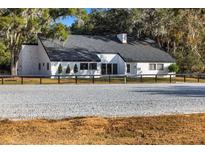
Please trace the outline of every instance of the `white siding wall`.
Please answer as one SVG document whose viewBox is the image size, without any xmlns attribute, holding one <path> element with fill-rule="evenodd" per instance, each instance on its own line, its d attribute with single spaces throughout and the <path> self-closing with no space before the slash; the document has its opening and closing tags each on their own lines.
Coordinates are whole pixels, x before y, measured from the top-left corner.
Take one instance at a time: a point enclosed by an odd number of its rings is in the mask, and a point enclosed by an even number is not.
<svg viewBox="0 0 205 154">
<path fill-rule="evenodd" d="M 51 73 L 51 65 L 50 60 L 44 48 L 39 40 L 38 41 L 38 53 L 37 53 L 39 58 L 38 59 L 38 60 L 35 65 L 35 66 L 38 71 L 38 75 L 50 75 Z M 41 70 L 38 69 L 38 66 L 40 62 L 41 64 Z M 47 70 L 47 63 L 49 63 L 49 70 Z M 43 65 L 44 62 L 44 67 Z"/>
<path fill-rule="evenodd" d="M 60 64 L 62 65 L 63 69 L 62 75 L 63 74 L 67 75 L 66 74 L 66 69 L 69 63 L 70 69 L 70 74 L 68 75 L 101 75 L 101 64 L 104 63 L 117 63 L 118 65 L 118 74 L 124 74 L 125 68 L 125 64 L 122 58 L 117 54 L 98 54 L 98 56 L 101 60 L 101 62 L 98 62 L 97 65 L 97 70 L 80 70 L 80 63 L 93 63 L 91 62 L 51 62 L 51 74 L 53 75 L 57 75 L 58 73 L 58 68 Z M 77 64 L 78 69 L 78 73 L 75 74 L 74 71 L 74 65 Z"/>
<path fill-rule="evenodd" d="M 39 42 L 38 41 L 38 45 L 22 45 L 22 49 L 19 56 L 18 71 L 18 75 L 50 75 L 50 70 L 51 69 L 47 70 L 47 63 L 49 63 L 49 68 L 50 66 L 50 61 L 41 43 Z M 41 70 L 39 70 L 39 63 L 41 63 Z M 43 65 L 44 62 L 44 67 Z"/>
<path fill-rule="evenodd" d="M 18 75 L 33 75 L 38 73 L 37 70 L 35 66 L 36 61 L 38 61 L 38 57 L 39 57 L 37 53 L 38 49 L 38 46 L 36 45 L 22 45 L 22 47 L 21 51 L 19 55 L 19 60 L 17 68 L 18 70 Z"/>
<path fill-rule="evenodd" d="M 125 72 L 125 63 L 123 59 L 117 54 L 97 54 L 100 59 L 101 59 L 101 63 L 117 63 L 118 67 L 118 74 L 124 74 Z"/>
<path fill-rule="evenodd" d="M 136 75 L 137 73 L 137 68 L 136 70 L 137 66 L 137 63 L 126 63 L 125 66 L 126 64 L 125 69 L 125 74 L 130 75 Z M 130 64 L 130 73 L 127 73 L 127 64 Z"/>
<path fill-rule="evenodd" d="M 126 64 L 130 64 L 130 69 L 131 67 L 130 73 L 127 75 L 132 75 L 136 74 L 134 75 L 139 74 L 137 75 L 142 74 L 172 74 L 170 73 L 169 73 L 168 69 L 168 65 L 169 66 L 174 63 L 159 63 L 151 62 L 149 63 L 128 63 Z M 149 64 L 164 64 L 164 69 L 162 70 L 150 70 L 149 68 Z"/>
<path fill-rule="evenodd" d="M 63 70 L 62 74 L 65 75 L 100 75 L 101 73 L 101 67 L 100 63 L 97 63 L 97 70 L 80 70 L 80 63 L 89 63 L 87 62 L 51 62 L 51 74 L 54 75 L 58 75 L 58 68 L 61 63 Z M 78 69 L 78 73 L 74 73 L 74 65 L 77 64 Z M 70 73 L 68 74 L 66 74 L 66 69 L 69 64 L 70 69 Z"/>
</svg>

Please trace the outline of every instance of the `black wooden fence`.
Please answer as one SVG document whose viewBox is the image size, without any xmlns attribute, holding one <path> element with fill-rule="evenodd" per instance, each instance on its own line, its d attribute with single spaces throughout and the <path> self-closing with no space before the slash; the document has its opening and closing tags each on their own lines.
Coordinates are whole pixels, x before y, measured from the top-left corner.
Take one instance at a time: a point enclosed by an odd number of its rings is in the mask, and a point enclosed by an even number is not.
<svg viewBox="0 0 205 154">
<path fill-rule="evenodd" d="M 159 82 L 164 81 L 166 80 L 168 83 L 172 83 L 176 81 L 176 77 L 183 79 L 179 82 L 187 82 L 187 78 L 192 79 L 196 82 L 201 82 L 199 81 L 204 80 L 205 83 L 205 74 L 141 74 L 139 75 L 50 75 L 36 76 L 30 75 L 22 76 L 4 75 L 0 75 L 0 81 L 2 85 L 5 84 L 9 83 L 9 81 L 20 81 L 19 84 L 25 84 L 24 79 L 38 79 L 38 84 L 43 84 L 43 79 L 52 79 L 56 80 L 55 84 L 61 84 L 61 81 L 66 79 L 67 80 L 71 80 L 75 81 L 73 83 L 77 84 L 80 82 L 78 81 L 84 80 L 88 81 L 93 84 L 97 81 L 101 81 L 102 79 L 106 79 L 107 81 L 107 83 L 113 83 L 114 80 L 119 80 L 124 81 L 120 83 L 128 84 L 128 81 L 132 81 L 133 84 L 135 80 L 136 81 L 139 83 L 147 82 L 147 81 L 155 83 Z"/>
</svg>

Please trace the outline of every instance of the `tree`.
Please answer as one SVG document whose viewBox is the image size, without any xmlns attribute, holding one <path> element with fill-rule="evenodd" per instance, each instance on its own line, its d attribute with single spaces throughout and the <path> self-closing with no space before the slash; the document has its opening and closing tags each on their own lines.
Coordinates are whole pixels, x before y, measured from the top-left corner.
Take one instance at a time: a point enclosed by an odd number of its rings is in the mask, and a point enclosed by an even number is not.
<svg viewBox="0 0 205 154">
<path fill-rule="evenodd" d="M 10 65 L 10 52 L 6 51 L 6 47 L 4 43 L 2 42 L 0 42 L 0 69 L 7 69 Z"/>
<path fill-rule="evenodd" d="M 179 68 L 177 64 L 171 64 L 168 68 L 169 72 L 178 72 L 179 70 Z"/>
<path fill-rule="evenodd" d="M 68 63 L 66 70 L 66 74 L 69 74 L 70 72 L 70 67 Z"/>
<path fill-rule="evenodd" d="M 153 39 L 159 47 L 164 49 L 175 58 L 181 72 L 200 72 L 204 71 L 205 59 L 205 9 L 95 9 L 88 15 L 88 19 L 83 26 L 77 26 L 76 22 L 72 27 L 71 30 L 77 31 L 79 33 L 84 34 L 107 35 L 125 32 L 139 39 L 143 39 L 147 37 Z"/>
<path fill-rule="evenodd" d="M 57 38 L 61 41 L 63 41 L 67 39 L 69 32 L 68 28 L 63 25 L 64 24 L 58 23 L 57 24 L 53 24 L 50 28 L 47 34 L 47 37 L 55 39 L 53 38 Z"/>
<path fill-rule="evenodd" d="M 21 48 L 21 44 L 25 42 L 30 43 L 35 42 L 38 33 L 42 33 L 48 37 L 56 38 L 62 41 L 67 39 L 69 31 L 69 28 L 64 25 L 56 22 L 58 19 L 70 16 L 76 16 L 76 22 L 71 27 L 72 33 L 82 34 L 105 35 L 115 34 L 125 32 L 133 36 L 138 39 L 143 39 L 148 37 L 156 41 L 156 43 L 159 47 L 164 49 L 175 58 L 181 72 L 200 72 L 204 71 L 205 59 L 205 9 L 92 9 L 92 12 L 88 15 L 86 14 L 85 9 L 0 9 L 0 42 L 3 42 L 6 48 L 4 53 L 4 57 L 10 55 L 11 57 L 11 73 L 15 75 L 16 73 L 16 68 L 18 61 L 19 52 Z"/>
<path fill-rule="evenodd" d="M 92 13 L 88 15 L 88 16 L 84 22 L 84 24 L 79 24 L 79 21 L 77 21 L 72 25 L 71 30 L 76 33 L 81 34 L 86 34 L 84 33 L 90 34 L 103 35 L 120 33 L 125 32 L 130 33 L 132 30 L 136 20 L 140 17 L 139 16 L 140 9 L 92 9 Z"/>
<path fill-rule="evenodd" d="M 58 74 L 61 74 L 62 72 L 62 67 L 61 63 L 58 67 Z"/>
<path fill-rule="evenodd" d="M 77 73 L 78 72 L 78 68 L 76 63 L 74 66 L 74 73 Z"/>
<path fill-rule="evenodd" d="M 19 53 L 20 52 L 22 43 L 26 42 L 28 43 L 35 42 L 37 38 L 37 34 L 39 33 L 43 33 L 48 36 L 56 37 L 57 39 L 64 40 L 67 38 L 67 29 L 64 25 L 60 24 L 56 24 L 56 20 L 59 18 L 64 18 L 68 16 L 76 16 L 80 17 L 83 13 L 82 9 L 34 9 L 29 8 L 25 9 L 0 9 L 0 33 L 5 41 L 7 50 L 10 51 L 11 55 L 11 74 L 15 75 L 17 74 L 16 70 L 18 61 Z"/>
</svg>

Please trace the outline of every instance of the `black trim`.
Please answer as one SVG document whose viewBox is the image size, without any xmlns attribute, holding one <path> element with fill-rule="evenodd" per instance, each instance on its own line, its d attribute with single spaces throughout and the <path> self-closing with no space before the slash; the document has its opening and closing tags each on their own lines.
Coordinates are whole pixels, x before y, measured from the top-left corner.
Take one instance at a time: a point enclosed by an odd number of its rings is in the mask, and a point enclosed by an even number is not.
<svg viewBox="0 0 205 154">
<path fill-rule="evenodd" d="M 37 38 L 41 41 L 40 42 L 42 45 L 44 49 L 45 50 L 48 57 L 51 62 L 51 60 L 49 56 L 46 48 L 43 44 L 42 41 L 38 35 L 37 34 Z"/>
<path fill-rule="evenodd" d="M 95 54 L 116 54 L 120 56 L 123 60 L 125 62 L 126 62 L 124 58 L 125 57 L 122 57 L 120 53 L 108 52 L 95 52 Z"/>
<path fill-rule="evenodd" d="M 124 57 L 121 56 L 120 53 L 116 53 L 124 60 L 122 61 L 126 62 L 124 58 Z"/>
</svg>

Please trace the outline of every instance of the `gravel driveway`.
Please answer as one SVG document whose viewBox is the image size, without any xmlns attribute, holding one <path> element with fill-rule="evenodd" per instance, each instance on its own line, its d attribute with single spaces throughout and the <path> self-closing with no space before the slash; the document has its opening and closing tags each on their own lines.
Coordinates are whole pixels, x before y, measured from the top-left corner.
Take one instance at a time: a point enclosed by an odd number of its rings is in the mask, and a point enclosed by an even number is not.
<svg viewBox="0 0 205 154">
<path fill-rule="evenodd" d="M 63 118 L 73 116 L 99 115 L 102 116 L 133 116 L 166 114 L 183 113 L 192 113 L 205 112 L 205 84 L 135 84 L 125 85 L 121 84 L 109 85 L 4 85 L 0 86 L 0 118 L 20 119 L 43 118 Z"/>
</svg>

